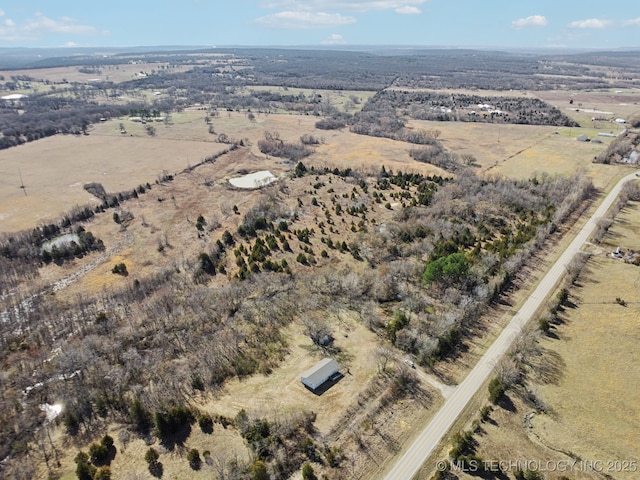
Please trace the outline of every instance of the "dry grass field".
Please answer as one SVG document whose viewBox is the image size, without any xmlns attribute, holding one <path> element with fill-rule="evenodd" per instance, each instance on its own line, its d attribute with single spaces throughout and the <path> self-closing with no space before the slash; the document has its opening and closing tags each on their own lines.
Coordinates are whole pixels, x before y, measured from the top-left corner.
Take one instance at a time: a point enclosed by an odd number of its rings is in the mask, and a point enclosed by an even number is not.
<svg viewBox="0 0 640 480">
<path fill-rule="evenodd" d="M 302 94 L 310 98 L 315 95 L 321 95 L 323 103 L 328 104 L 342 111 L 353 113 L 360 111 L 369 98 L 375 95 L 376 91 L 344 90 L 336 90 L 314 89 L 291 87 L 278 87 L 266 85 L 264 86 L 253 86 L 243 89 L 242 94 L 250 95 L 253 92 L 263 92 L 267 91 L 284 95 L 298 95 Z"/>
<path fill-rule="evenodd" d="M 164 70 L 176 73 L 193 68 L 187 65 L 178 66 L 163 62 L 138 62 L 136 63 L 126 63 L 115 65 L 102 65 L 96 71 L 89 73 L 81 72 L 79 67 L 73 66 L 36 69 L 27 69 L 0 71 L 0 75 L 5 78 L 5 82 L 10 81 L 12 77 L 29 77 L 34 79 L 28 82 L 31 88 L 22 88 L 13 92 L 28 95 L 32 93 L 42 93 L 51 90 L 50 83 L 57 84 L 74 83 L 92 83 L 100 80 L 118 83 L 134 79 L 141 74 L 149 74 L 155 71 Z"/>
<path fill-rule="evenodd" d="M 131 189 L 142 183 L 153 182 L 164 171 L 174 173 L 222 150 L 228 146 L 207 141 L 168 135 L 164 136 L 164 126 L 159 126 L 157 136 L 152 138 L 141 132 L 135 132 L 131 135 L 101 135 L 103 129 L 116 129 L 118 120 L 99 125 L 90 136 L 58 136 L 44 139 L 0 152 L 0 230 L 6 232 L 30 228 L 48 220 L 53 220 L 76 205 L 98 202 L 82 188 L 85 183 L 94 182 L 102 183 L 108 192 L 117 192 Z M 27 197 L 20 188 L 20 173 L 26 186 Z"/>
<path fill-rule="evenodd" d="M 597 188 L 604 188 L 615 180 L 627 169 L 620 167 L 592 164 L 592 159 L 605 148 L 613 139 L 602 137 L 603 144 L 587 142 L 578 142 L 575 137 L 584 134 L 592 138 L 598 133 L 592 129 L 541 126 L 475 123 L 411 121 L 409 125 L 414 129 L 437 130 L 441 132 L 439 139 L 447 149 L 460 154 L 471 154 L 476 158 L 480 170 L 487 174 L 495 174 L 521 179 L 545 172 L 551 175 L 568 175 L 580 170 L 587 170 Z"/>
<path fill-rule="evenodd" d="M 617 132 L 624 127 L 605 121 L 592 119 L 605 118 L 612 119 L 619 118 L 628 119 L 640 111 L 640 91 L 636 89 L 614 89 L 610 90 L 578 91 L 563 91 L 559 90 L 536 92 L 537 97 L 555 106 L 568 116 L 579 122 L 582 127 L 594 127 L 606 132 L 610 131 Z"/>
<path fill-rule="evenodd" d="M 576 285 L 571 289 L 570 300 L 575 306 L 561 312 L 561 323 L 541 340 L 542 356 L 536 360 L 537 373 L 531 376 L 527 387 L 544 400 L 549 410 L 547 414 L 540 414 L 512 393 L 513 407 L 510 411 L 497 407 L 475 437 L 478 443 L 477 454 L 488 461 L 518 461 L 529 460 L 547 467 L 546 479 L 553 480 L 565 475 L 574 480 L 607 478 L 620 479 L 637 479 L 640 466 L 637 446 L 639 437 L 640 407 L 637 401 L 637 388 L 640 383 L 640 359 L 637 348 L 640 338 L 638 319 L 640 315 L 640 268 L 609 255 L 619 246 L 625 251 L 638 250 L 638 234 L 640 230 L 640 205 L 633 203 L 619 214 L 601 246 L 587 264 Z M 573 456 L 582 460 L 566 472 L 549 470 L 573 462 Z M 458 472 L 459 479 L 477 478 Z"/>
</svg>

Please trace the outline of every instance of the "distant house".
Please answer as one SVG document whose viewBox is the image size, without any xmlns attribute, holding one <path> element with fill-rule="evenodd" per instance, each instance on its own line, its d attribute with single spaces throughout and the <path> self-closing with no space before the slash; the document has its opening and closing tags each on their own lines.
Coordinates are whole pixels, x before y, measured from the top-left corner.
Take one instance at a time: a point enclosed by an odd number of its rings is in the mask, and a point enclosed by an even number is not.
<svg viewBox="0 0 640 480">
<path fill-rule="evenodd" d="M 20 94 L 11 94 L 9 95 L 1 96 L 2 100 L 9 101 L 13 101 L 20 100 L 26 97 L 26 95 Z"/>
<path fill-rule="evenodd" d="M 14 106 L 19 106 L 22 104 L 22 100 L 28 96 L 21 94 L 9 94 L 11 95 L 6 95 L 1 97 L 1 98 L 6 104 Z"/>
<path fill-rule="evenodd" d="M 590 140 L 588 136 L 584 135 L 579 135 L 576 139 L 581 142 L 589 142 Z"/>
<path fill-rule="evenodd" d="M 635 164 L 633 165 L 638 164 L 640 157 L 640 152 L 633 150 L 628 157 L 624 157 L 621 161 L 622 163 Z"/>
<path fill-rule="evenodd" d="M 339 373 L 339 366 L 336 361 L 330 358 L 325 358 L 306 371 L 301 376 L 301 382 L 307 387 L 313 391 L 317 390 L 321 386 L 327 381 Z"/>
</svg>

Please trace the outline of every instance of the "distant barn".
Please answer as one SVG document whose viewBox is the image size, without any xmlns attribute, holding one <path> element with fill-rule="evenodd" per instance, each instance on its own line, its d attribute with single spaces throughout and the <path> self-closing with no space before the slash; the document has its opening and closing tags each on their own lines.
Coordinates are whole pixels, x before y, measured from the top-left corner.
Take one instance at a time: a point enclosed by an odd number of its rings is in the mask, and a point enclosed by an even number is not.
<svg viewBox="0 0 640 480">
<path fill-rule="evenodd" d="M 322 385 L 336 375 L 339 371 L 339 366 L 337 362 L 330 358 L 325 358 L 306 371 L 301 376 L 301 380 L 304 385 L 313 391 L 317 390 Z"/>
</svg>

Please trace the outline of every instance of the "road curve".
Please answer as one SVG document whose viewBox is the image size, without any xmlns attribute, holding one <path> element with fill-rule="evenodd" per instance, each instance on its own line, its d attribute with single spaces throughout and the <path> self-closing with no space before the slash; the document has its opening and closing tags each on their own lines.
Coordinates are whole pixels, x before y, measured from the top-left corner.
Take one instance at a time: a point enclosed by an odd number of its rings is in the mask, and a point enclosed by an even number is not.
<svg viewBox="0 0 640 480">
<path fill-rule="evenodd" d="M 522 329 L 545 300 L 552 292 L 565 273 L 565 267 L 579 250 L 595 229 L 599 221 L 616 200 L 626 182 L 637 177 L 634 173 L 621 178 L 567 248 L 541 281 L 531 295 L 461 384 L 454 391 L 435 416 L 386 475 L 384 480 L 407 480 L 412 478 L 439 444 L 475 393 L 480 389 L 488 378 L 497 362 L 507 351 Z"/>
</svg>

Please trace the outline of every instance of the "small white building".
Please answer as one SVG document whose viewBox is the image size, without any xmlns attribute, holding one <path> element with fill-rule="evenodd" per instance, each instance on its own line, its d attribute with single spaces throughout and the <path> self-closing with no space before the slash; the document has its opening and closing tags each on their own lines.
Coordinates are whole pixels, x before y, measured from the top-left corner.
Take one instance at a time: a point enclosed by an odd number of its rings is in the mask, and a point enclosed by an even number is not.
<svg viewBox="0 0 640 480">
<path fill-rule="evenodd" d="M 10 95 L 1 96 L 2 100 L 9 101 L 13 101 L 20 100 L 26 97 L 26 95 L 20 94 L 8 94 Z"/>
<path fill-rule="evenodd" d="M 307 387 L 313 391 L 319 388 L 323 384 L 339 372 L 339 366 L 337 362 L 330 358 L 325 358 L 309 369 L 304 372 L 301 376 L 301 382 Z"/>
</svg>

